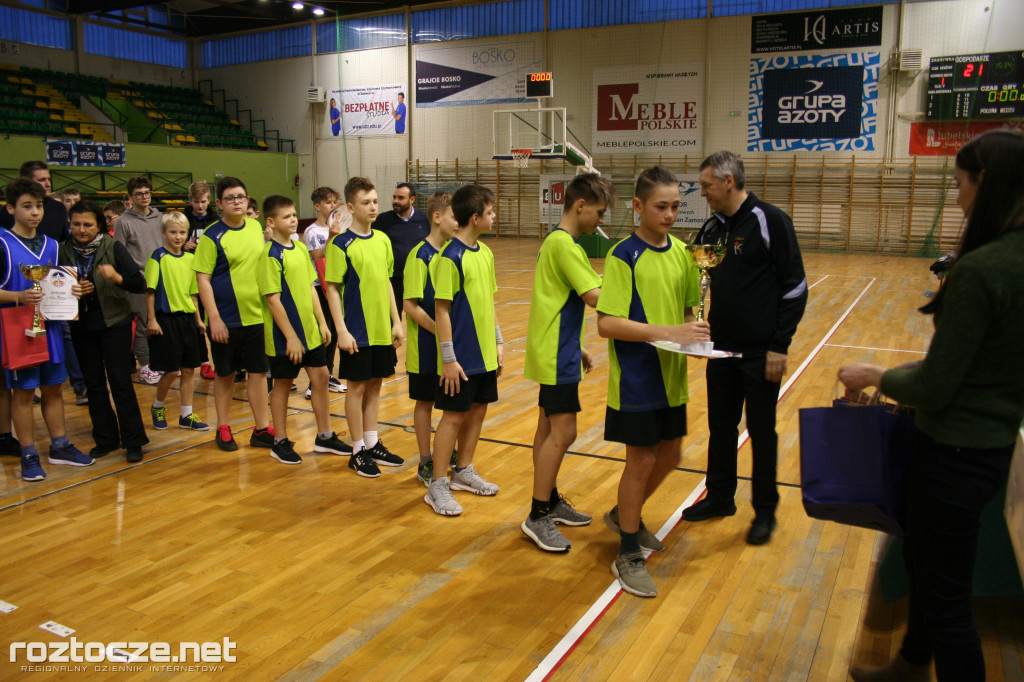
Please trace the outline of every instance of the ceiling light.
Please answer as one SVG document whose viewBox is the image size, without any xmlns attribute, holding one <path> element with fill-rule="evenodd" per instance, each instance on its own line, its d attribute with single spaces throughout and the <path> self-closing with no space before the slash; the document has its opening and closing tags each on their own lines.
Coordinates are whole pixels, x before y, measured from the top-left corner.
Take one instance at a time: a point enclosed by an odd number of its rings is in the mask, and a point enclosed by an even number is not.
<svg viewBox="0 0 1024 682">
<path fill-rule="evenodd" d="M 291 6 L 295 10 L 301 10 L 304 8 L 304 4 L 302 2 L 296 1 L 297 2 L 293 2 Z"/>
<path fill-rule="evenodd" d="M 321 16 L 325 14 L 325 10 L 324 9 L 319 7 L 315 7 L 312 11 L 313 14 L 317 16 Z"/>
</svg>

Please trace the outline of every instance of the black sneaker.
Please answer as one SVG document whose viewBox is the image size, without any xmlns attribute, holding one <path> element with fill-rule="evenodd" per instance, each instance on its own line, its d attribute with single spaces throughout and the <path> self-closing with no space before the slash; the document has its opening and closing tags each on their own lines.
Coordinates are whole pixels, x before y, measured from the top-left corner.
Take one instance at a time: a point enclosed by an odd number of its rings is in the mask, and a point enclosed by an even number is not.
<svg viewBox="0 0 1024 682">
<path fill-rule="evenodd" d="M 271 456 L 284 464 L 299 464 L 302 462 L 301 458 L 294 450 L 292 441 L 286 439 L 282 441 L 274 443 L 271 448 Z"/>
<path fill-rule="evenodd" d="M 350 456 L 350 460 L 348 466 L 356 472 L 360 476 L 373 478 L 381 476 L 380 471 L 374 462 L 368 455 L 366 449 Z"/>
<path fill-rule="evenodd" d="M 21 456 L 21 447 L 19 441 L 9 433 L 0 438 L 0 455 L 19 457 Z"/>
<path fill-rule="evenodd" d="M 233 436 L 230 426 L 231 425 L 223 424 L 218 426 L 216 438 L 216 442 L 219 449 L 223 451 L 238 451 L 238 446 Z"/>
<path fill-rule="evenodd" d="M 381 440 L 380 440 L 372 447 L 367 449 L 367 453 L 371 457 L 373 461 L 380 465 L 387 466 L 397 467 L 404 464 L 404 460 L 391 452 L 384 446 Z"/>
<path fill-rule="evenodd" d="M 129 463 L 135 463 L 139 462 L 143 460 L 143 453 L 141 447 L 130 447 L 126 449 L 126 461 Z"/>
<path fill-rule="evenodd" d="M 314 452 L 320 452 L 341 455 L 351 455 L 353 450 L 352 446 L 348 445 L 339 439 L 336 434 L 332 433 L 330 437 L 326 438 L 322 438 L 318 435 L 314 442 Z"/>
<path fill-rule="evenodd" d="M 250 439 L 250 445 L 254 447 L 273 448 L 275 435 L 273 427 L 268 425 L 266 428 L 259 430 L 255 428 L 253 430 Z"/>
<path fill-rule="evenodd" d="M 731 516 L 735 514 L 737 509 L 734 503 L 730 501 L 728 504 L 717 504 L 706 498 L 683 510 L 681 515 L 682 519 L 691 522 L 698 522 L 714 518 Z"/>
</svg>

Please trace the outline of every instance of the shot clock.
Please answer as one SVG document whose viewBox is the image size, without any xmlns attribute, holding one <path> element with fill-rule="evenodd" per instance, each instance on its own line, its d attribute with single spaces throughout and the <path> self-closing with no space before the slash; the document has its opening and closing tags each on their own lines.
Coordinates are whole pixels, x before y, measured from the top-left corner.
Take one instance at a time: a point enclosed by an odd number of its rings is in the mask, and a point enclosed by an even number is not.
<svg viewBox="0 0 1024 682">
<path fill-rule="evenodd" d="M 526 98 L 548 98 L 553 96 L 553 81 L 551 72 L 545 72 L 541 73 L 533 73 L 527 74 L 526 81 Z"/>
<path fill-rule="evenodd" d="M 1024 117 L 1024 51 L 994 53 L 936 57 L 930 60 L 928 81 L 927 120 L 967 120 Z"/>
</svg>

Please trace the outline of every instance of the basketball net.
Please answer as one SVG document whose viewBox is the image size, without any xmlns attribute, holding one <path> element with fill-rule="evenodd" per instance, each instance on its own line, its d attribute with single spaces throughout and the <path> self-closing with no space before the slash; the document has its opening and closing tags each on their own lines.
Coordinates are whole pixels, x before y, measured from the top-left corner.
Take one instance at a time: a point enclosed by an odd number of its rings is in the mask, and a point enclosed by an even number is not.
<svg viewBox="0 0 1024 682">
<path fill-rule="evenodd" d="M 514 166 L 518 168 L 526 168 L 532 153 L 532 149 L 512 149 L 510 152 Z"/>
</svg>

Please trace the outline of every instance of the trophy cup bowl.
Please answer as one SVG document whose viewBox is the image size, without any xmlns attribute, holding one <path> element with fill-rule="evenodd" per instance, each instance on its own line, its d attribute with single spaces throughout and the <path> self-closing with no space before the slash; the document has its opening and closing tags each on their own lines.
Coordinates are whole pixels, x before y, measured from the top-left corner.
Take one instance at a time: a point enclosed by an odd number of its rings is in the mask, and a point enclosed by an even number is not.
<svg viewBox="0 0 1024 682">
<path fill-rule="evenodd" d="M 696 315 L 696 321 L 703 321 L 705 316 L 705 300 L 710 281 L 708 270 L 720 264 L 726 255 L 726 246 L 724 242 L 706 244 L 692 244 L 686 245 L 692 254 L 700 272 L 699 289 L 700 293 L 698 309 Z M 684 352 L 695 355 L 710 356 L 714 349 L 712 341 L 705 342 L 695 342 L 683 345 Z"/>
<path fill-rule="evenodd" d="M 52 268 L 52 264 L 35 264 L 31 265 L 20 265 L 20 270 L 24 277 L 33 283 L 32 290 L 41 291 L 40 283 L 47 275 Z M 36 304 L 32 327 L 25 330 L 25 335 L 34 338 L 45 336 L 46 332 L 42 325 L 42 318 L 38 306 Z"/>
</svg>

